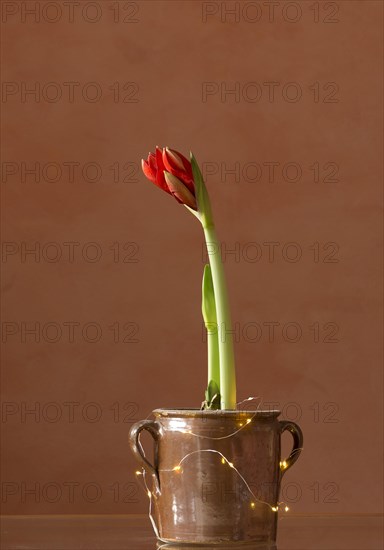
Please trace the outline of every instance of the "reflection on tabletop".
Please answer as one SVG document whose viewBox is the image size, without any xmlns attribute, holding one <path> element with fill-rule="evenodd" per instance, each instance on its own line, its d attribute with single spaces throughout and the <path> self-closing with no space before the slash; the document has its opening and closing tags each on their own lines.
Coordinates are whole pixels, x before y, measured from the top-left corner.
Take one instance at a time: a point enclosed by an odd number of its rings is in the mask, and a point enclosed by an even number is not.
<svg viewBox="0 0 384 550">
<path fill-rule="evenodd" d="M 155 550 L 163 550 L 167 549 L 172 550 L 213 550 L 217 549 L 224 550 L 277 550 L 276 544 L 265 545 L 264 543 L 257 544 L 257 543 L 228 544 L 208 545 L 192 544 L 194 545 L 187 544 L 163 543 L 158 540 Z"/>
</svg>

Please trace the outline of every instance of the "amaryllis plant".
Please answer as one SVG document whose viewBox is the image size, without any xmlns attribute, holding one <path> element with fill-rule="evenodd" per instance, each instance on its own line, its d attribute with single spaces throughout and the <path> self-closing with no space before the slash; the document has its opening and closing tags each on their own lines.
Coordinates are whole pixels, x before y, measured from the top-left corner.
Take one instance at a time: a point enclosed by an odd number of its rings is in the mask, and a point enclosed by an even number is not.
<svg viewBox="0 0 384 550">
<path fill-rule="evenodd" d="M 234 357 L 230 312 L 225 278 L 221 255 L 220 243 L 217 239 L 209 196 L 199 167 L 192 153 L 190 155 L 190 161 L 180 153 L 167 147 L 161 149 L 156 147 L 155 153 L 149 153 L 147 160 L 142 160 L 142 168 L 146 177 L 162 190 L 171 195 L 181 204 L 185 206 L 200 222 L 203 229 L 208 251 L 209 262 L 204 269 L 202 287 L 202 310 L 205 326 L 207 330 L 208 354 L 208 385 L 202 407 L 210 409 L 236 409 L 236 383 Z"/>
</svg>

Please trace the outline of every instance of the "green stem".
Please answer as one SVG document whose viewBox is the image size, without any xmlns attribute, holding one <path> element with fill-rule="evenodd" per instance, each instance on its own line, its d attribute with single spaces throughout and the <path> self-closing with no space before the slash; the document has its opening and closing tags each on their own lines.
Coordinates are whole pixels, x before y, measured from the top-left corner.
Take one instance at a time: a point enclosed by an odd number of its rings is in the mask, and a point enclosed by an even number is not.
<svg viewBox="0 0 384 550">
<path fill-rule="evenodd" d="M 220 363 L 220 383 L 221 409 L 236 409 L 236 382 L 233 345 L 231 320 L 228 296 L 224 271 L 221 256 L 220 242 L 218 240 L 215 229 L 213 225 L 203 226 L 212 275 L 216 305 L 219 355 Z"/>
<path fill-rule="evenodd" d="M 208 360 L 208 386 L 212 379 L 217 385 L 220 389 L 220 375 L 219 354 L 218 337 L 218 333 L 217 326 L 207 326 L 206 324 L 207 334 Z"/>
</svg>

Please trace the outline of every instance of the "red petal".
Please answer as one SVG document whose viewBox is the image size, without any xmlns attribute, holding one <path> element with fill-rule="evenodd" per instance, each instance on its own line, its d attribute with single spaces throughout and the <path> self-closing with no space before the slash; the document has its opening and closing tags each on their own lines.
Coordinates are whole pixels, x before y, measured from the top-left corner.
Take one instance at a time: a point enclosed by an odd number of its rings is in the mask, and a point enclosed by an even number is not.
<svg viewBox="0 0 384 550">
<path fill-rule="evenodd" d="M 166 170 L 174 175 L 184 183 L 192 194 L 195 196 L 195 191 L 193 178 L 191 164 L 182 154 L 177 151 L 170 149 L 169 150 L 173 154 L 169 155 L 166 148 L 163 149 L 162 159 Z M 184 167 L 183 170 L 173 157 L 173 155 L 177 155 L 181 161 Z"/>
<path fill-rule="evenodd" d="M 148 159 L 148 163 L 151 168 L 152 168 L 156 173 L 157 169 L 156 157 L 154 153 L 149 153 Z"/>
<path fill-rule="evenodd" d="M 186 185 L 175 176 L 171 173 L 165 174 L 165 179 L 170 190 L 172 194 L 176 199 L 180 203 L 184 204 L 197 211 L 197 206 L 195 197 L 189 190 Z"/>
<path fill-rule="evenodd" d="M 151 167 L 149 163 L 143 159 L 142 160 L 142 169 L 144 174 L 148 179 L 154 183 L 156 183 L 156 174 L 155 170 Z"/>
<path fill-rule="evenodd" d="M 156 181 L 156 185 L 157 185 L 162 189 L 168 193 L 171 194 L 170 190 L 169 190 L 164 177 L 164 166 L 162 157 L 162 153 L 160 148 L 156 147 L 156 162 L 157 168 Z"/>
<path fill-rule="evenodd" d="M 185 171 L 191 175 L 192 177 L 192 169 L 190 161 L 188 161 L 186 157 L 179 152 L 170 148 L 166 148 L 172 153 L 180 158 L 184 166 Z"/>
</svg>

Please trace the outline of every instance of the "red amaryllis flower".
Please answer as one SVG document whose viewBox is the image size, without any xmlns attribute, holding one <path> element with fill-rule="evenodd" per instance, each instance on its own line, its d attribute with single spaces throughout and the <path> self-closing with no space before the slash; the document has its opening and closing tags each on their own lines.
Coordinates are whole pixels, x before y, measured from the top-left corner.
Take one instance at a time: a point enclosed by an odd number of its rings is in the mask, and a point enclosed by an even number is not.
<svg viewBox="0 0 384 550">
<path fill-rule="evenodd" d="M 180 153 L 167 147 L 162 149 L 156 147 L 155 153 L 150 152 L 148 156 L 147 160 L 142 159 L 142 168 L 146 177 L 161 189 L 174 196 L 178 202 L 187 206 L 197 211 L 197 205 L 195 193 L 195 188 L 192 171 L 191 163 Z"/>
</svg>

